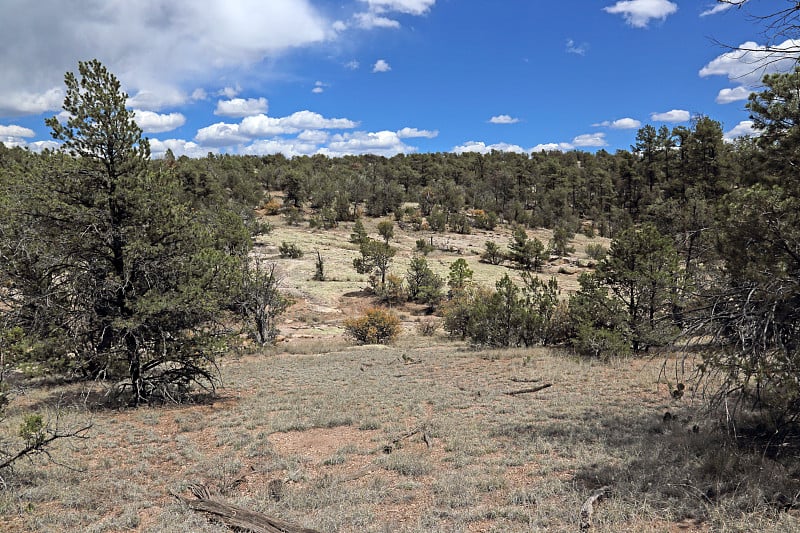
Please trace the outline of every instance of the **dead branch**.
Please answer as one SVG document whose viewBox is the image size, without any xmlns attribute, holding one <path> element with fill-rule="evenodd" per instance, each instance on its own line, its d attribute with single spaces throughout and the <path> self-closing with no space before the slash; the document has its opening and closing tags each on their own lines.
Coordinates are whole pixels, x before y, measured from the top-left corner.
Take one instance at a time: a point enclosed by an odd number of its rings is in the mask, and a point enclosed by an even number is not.
<svg viewBox="0 0 800 533">
<path fill-rule="evenodd" d="M 523 378 L 513 377 L 509 379 L 513 382 L 522 383 L 532 383 L 539 382 L 542 380 L 539 378 Z"/>
<path fill-rule="evenodd" d="M 255 533 L 320 533 L 319 531 L 289 523 L 282 520 L 236 506 L 211 498 L 208 489 L 202 485 L 192 485 L 190 488 L 196 499 L 185 498 L 178 494 L 172 493 L 178 500 L 186 504 L 194 511 L 207 513 L 221 521 L 230 528 L 236 528 Z"/>
<path fill-rule="evenodd" d="M 547 383 L 540 386 L 524 389 L 512 391 L 505 392 L 504 394 L 508 395 L 513 396 L 530 393 L 534 393 L 550 387 L 552 386 L 552 383 Z"/>
<path fill-rule="evenodd" d="M 610 487 L 605 486 L 594 491 L 590 497 L 583 504 L 580 511 L 580 530 L 585 531 L 591 528 L 592 524 L 591 520 L 594 510 L 594 505 L 598 500 L 604 496 L 610 491 Z"/>
</svg>

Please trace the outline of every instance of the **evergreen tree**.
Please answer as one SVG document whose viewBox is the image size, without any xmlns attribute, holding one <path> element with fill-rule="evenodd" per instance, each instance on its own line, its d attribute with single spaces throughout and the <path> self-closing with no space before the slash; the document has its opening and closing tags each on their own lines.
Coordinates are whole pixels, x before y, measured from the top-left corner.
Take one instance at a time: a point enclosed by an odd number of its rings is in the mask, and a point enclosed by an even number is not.
<svg viewBox="0 0 800 533">
<path fill-rule="evenodd" d="M 127 98 L 116 77 L 97 61 L 79 62 L 79 77 L 67 72 L 64 108 L 69 117 L 64 125 L 54 117 L 47 120 L 55 138 L 63 141 L 63 153 L 44 154 L 36 167 L 27 171 L 27 180 L 11 191 L 19 209 L 2 241 L 3 271 L 18 296 L 10 313 L 38 348 L 30 356 L 92 377 L 103 376 L 120 380 L 133 405 L 157 395 L 175 397 L 193 383 L 214 388 L 214 360 L 224 347 L 224 338 L 213 324 L 230 302 L 230 291 L 237 269 L 250 246 L 249 236 L 239 217 L 225 209 L 203 210 L 182 201 L 182 185 L 171 172 L 148 172 L 149 145 L 125 104 Z"/>
</svg>

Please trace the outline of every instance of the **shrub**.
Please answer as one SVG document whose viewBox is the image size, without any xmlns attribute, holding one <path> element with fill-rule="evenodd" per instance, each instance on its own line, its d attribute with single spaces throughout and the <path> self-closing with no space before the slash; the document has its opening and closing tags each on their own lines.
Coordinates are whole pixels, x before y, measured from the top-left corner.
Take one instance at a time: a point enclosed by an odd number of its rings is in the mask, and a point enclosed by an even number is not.
<svg viewBox="0 0 800 533">
<path fill-rule="evenodd" d="M 410 300 L 420 303 L 435 305 L 441 299 L 442 295 L 441 291 L 444 284 L 444 280 L 430 269 L 425 258 L 417 256 L 412 259 L 408 270 L 406 274 L 406 280 L 408 287 L 408 296 Z"/>
<path fill-rule="evenodd" d="M 416 250 L 423 255 L 427 255 L 435 249 L 428 239 L 422 239 L 416 240 Z"/>
<path fill-rule="evenodd" d="M 483 210 L 478 209 L 473 212 L 473 225 L 477 228 L 487 230 L 494 230 L 497 224 L 498 220 L 497 214 L 492 211 L 486 212 Z"/>
<path fill-rule="evenodd" d="M 500 265 L 506 258 L 505 254 L 495 242 L 491 241 L 485 241 L 485 251 L 481 255 L 481 260 L 485 262 L 489 263 L 493 265 Z"/>
<path fill-rule="evenodd" d="M 601 244 L 597 243 L 590 243 L 586 245 L 586 255 L 590 258 L 596 261 L 601 261 L 606 257 L 607 253 L 607 248 Z"/>
<path fill-rule="evenodd" d="M 360 218 L 355 221 L 352 232 L 349 239 L 351 243 L 360 245 L 367 240 L 368 236 L 363 224 Z"/>
<path fill-rule="evenodd" d="M 295 259 L 303 257 L 303 252 L 293 243 L 288 243 L 284 240 L 279 247 L 279 251 L 280 257 L 285 258 L 290 258 Z"/>
<path fill-rule="evenodd" d="M 370 281 L 373 292 L 377 295 L 381 302 L 385 303 L 391 306 L 400 305 L 408 299 L 408 294 L 403 285 L 403 278 L 392 274 L 387 274 L 384 284 L 379 284 L 376 276 L 371 276 Z"/>
<path fill-rule="evenodd" d="M 278 214 L 282 206 L 282 204 L 277 198 L 271 197 L 263 204 L 262 209 L 265 215 L 270 216 Z"/>
<path fill-rule="evenodd" d="M 380 308 L 375 307 L 367 310 L 362 316 L 345 320 L 344 324 L 346 335 L 352 338 L 359 343 L 364 344 L 386 344 L 395 340 L 399 334 L 401 329 L 399 318 L 393 312 Z"/>
</svg>

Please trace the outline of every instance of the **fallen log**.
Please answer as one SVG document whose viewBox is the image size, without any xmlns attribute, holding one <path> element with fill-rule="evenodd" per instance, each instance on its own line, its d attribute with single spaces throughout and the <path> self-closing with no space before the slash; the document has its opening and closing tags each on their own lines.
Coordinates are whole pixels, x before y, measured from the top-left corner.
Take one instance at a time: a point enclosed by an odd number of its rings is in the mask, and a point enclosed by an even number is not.
<svg viewBox="0 0 800 533">
<path fill-rule="evenodd" d="M 594 510 L 594 503 L 604 496 L 610 491 L 610 487 L 605 486 L 594 491 L 590 497 L 583 503 L 580 513 L 580 531 L 586 531 L 590 529 L 592 525 L 592 517 Z"/>
<path fill-rule="evenodd" d="M 185 498 L 178 494 L 172 493 L 175 497 L 195 511 L 207 513 L 231 528 L 236 528 L 254 533 L 322 533 L 316 530 L 289 523 L 279 519 L 233 505 L 211 498 L 208 490 L 204 487 L 195 485 L 191 489 L 197 499 Z"/>
<path fill-rule="evenodd" d="M 513 396 L 530 393 L 534 393 L 550 387 L 552 386 L 552 383 L 547 383 L 536 387 L 518 390 L 505 392 L 504 394 Z"/>
</svg>

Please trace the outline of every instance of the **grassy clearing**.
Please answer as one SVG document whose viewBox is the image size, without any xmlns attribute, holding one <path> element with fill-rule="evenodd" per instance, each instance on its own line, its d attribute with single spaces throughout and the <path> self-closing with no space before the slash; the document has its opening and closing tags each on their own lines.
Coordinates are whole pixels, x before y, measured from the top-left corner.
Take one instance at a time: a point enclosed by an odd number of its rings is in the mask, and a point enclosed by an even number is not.
<svg viewBox="0 0 800 533">
<path fill-rule="evenodd" d="M 76 449 L 58 447 L 55 457 L 66 466 L 23 462 L 7 481 L 19 485 L 2 495 L 3 531 L 225 531 L 175 501 L 169 494 L 201 481 L 215 488 L 230 502 L 330 532 L 525 531 L 575 531 L 582 500 L 599 486 L 612 486 L 612 495 L 598 505 L 594 520 L 598 531 L 667 531 L 680 526 L 689 530 L 788 531 L 800 528 L 797 517 L 770 504 L 776 492 L 792 496 L 798 491 L 791 464 L 733 448 L 722 432 L 670 398 L 664 386 L 658 386 L 658 362 L 616 361 L 603 365 L 539 349 L 474 352 L 453 343 L 407 336 L 393 347 L 342 347 L 322 355 L 260 354 L 225 361 L 221 367 L 226 386 L 214 404 L 93 412 L 93 437 Z M 62 385 L 30 392 L 30 402 L 54 402 L 69 386 Z M 534 394 L 511 397 L 503 392 L 530 386 L 533 378 L 554 386 Z M 280 500 L 270 498 L 269 483 L 283 481 Z M 385 453 L 387 444 L 415 428 L 421 429 Z M 678 420 L 663 421 L 668 409 Z M 412 352 L 415 363 L 402 359 Z"/>
</svg>

